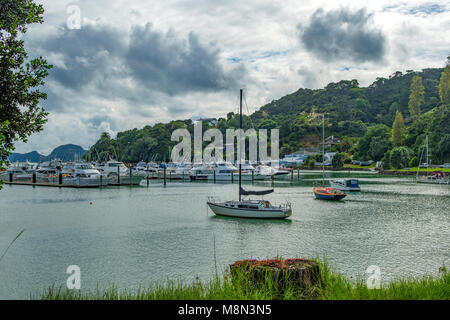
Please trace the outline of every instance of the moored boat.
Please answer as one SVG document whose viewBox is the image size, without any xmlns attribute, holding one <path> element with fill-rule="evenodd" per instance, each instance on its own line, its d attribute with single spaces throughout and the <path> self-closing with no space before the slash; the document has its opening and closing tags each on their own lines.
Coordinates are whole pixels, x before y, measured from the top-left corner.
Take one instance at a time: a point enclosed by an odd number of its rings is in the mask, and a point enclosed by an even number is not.
<svg viewBox="0 0 450 320">
<path fill-rule="evenodd" d="M 331 187 L 325 187 L 325 178 L 324 165 L 324 161 L 322 161 L 322 186 L 317 186 L 313 188 L 313 192 L 316 198 L 316 199 L 327 200 L 339 200 L 343 199 L 346 195 L 345 192 L 337 188 Z M 323 135 L 322 144 L 322 158 L 324 158 L 325 154 L 325 145 L 324 140 L 325 142 L 324 125 L 324 115 L 322 115 L 322 137 Z"/>
<path fill-rule="evenodd" d="M 317 199 L 326 200 L 339 200 L 343 199 L 346 195 L 344 192 L 338 189 L 330 187 L 315 187 L 314 186 L 313 191 L 314 194 Z"/>
<path fill-rule="evenodd" d="M 144 180 L 144 175 L 141 174 L 137 175 L 133 175 L 131 168 L 129 169 L 125 166 L 123 162 L 111 160 L 103 164 L 96 167 L 100 172 L 106 174 L 109 179 L 109 185 L 139 185 L 143 178 Z"/>
<path fill-rule="evenodd" d="M 284 219 L 292 215 L 292 210 L 289 202 L 283 205 L 276 206 L 271 204 L 270 201 L 262 199 L 253 200 L 249 199 L 242 199 L 242 196 L 256 195 L 260 196 L 272 193 L 274 189 L 257 191 L 247 191 L 242 188 L 242 178 L 243 174 L 242 165 L 242 159 L 239 153 L 239 167 L 238 171 L 239 189 L 239 199 L 237 200 L 226 201 L 222 202 L 211 199 L 207 200 L 207 205 L 216 215 L 240 218 L 272 219 Z M 240 91 L 240 130 L 242 127 L 242 88 Z"/>
<path fill-rule="evenodd" d="M 361 191 L 361 189 L 359 185 L 359 180 L 357 179 L 338 179 L 336 180 L 332 180 L 330 183 L 331 187 L 338 189 L 342 191 Z"/>
</svg>

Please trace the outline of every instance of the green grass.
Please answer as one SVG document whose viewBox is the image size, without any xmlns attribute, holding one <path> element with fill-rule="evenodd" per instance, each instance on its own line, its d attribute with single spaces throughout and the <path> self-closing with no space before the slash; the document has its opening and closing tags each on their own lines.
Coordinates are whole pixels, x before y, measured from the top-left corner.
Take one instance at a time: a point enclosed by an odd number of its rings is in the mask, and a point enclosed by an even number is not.
<svg viewBox="0 0 450 320">
<path fill-rule="evenodd" d="M 293 300 L 299 299 L 320 300 L 370 300 L 375 299 L 392 300 L 423 299 L 450 300 L 450 273 L 444 270 L 438 276 L 395 280 L 388 284 L 382 285 L 380 289 L 368 289 L 364 279 L 350 280 L 330 269 L 329 264 L 319 262 L 319 280 L 316 285 L 307 289 L 294 289 L 290 283 L 284 282 L 281 289 L 277 289 L 270 277 L 266 277 L 264 282 L 254 284 L 250 279 L 246 270 L 240 268 L 234 276 L 227 272 L 207 282 L 195 281 L 190 284 L 184 284 L 180 281 L 169 281 L 163 284 L 154 284 L 147 287 L 133 290 L 120 290 L 113 286 L 105 289 L 98 289 L 94 291 L 70 290 L 52 287 L 42 294 L 38 299 L 60 300 L 80 299 L 85 300 L 114 300 L 118 299 L 147 300 L 266 300 L 280 299 Z"/>
<path fill-rule="evenodd" d="M 393 169 L 388 171 L 393 171 L 410 172 L 417 172 L 418 167 L 411 167 L 413 168 L 403 169 Z M 450 168 L 429 168 L 429 172 L 439 171 L 443 172 L 447 172 L 450 173 Z M 427 170 L 427 168 L 420 168 L 419 171 L 422 172 L 426 172 Z"/>
</svg>

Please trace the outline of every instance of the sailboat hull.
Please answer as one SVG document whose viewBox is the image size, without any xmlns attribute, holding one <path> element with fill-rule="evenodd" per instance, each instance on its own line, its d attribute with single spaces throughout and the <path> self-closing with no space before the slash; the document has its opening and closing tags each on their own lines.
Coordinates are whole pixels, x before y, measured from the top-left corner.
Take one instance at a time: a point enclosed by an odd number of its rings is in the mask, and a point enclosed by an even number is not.
<svg viewBox="0 0 450 320">
<path fill-rule="evenodd" d="M 273 209 L 263 210 L 243 208 L 231 208 L 217 203 L 207 202 L 207 203 L 210 208 L 216 215 L 223 216 L 242 218 L 267 219 L 284 219 L 290 216 L 292 212 L 290 208 L 282 209 Z"/>
<path fill-rule="evenodd" d="M 316 199 L 325 200 L 339 200 L 343 199 L 346 195 L 346 194 L 338 189 L 332 188 L 314 188 L 313 190 L 314 196 L 315 194 Z"/>
</svg>

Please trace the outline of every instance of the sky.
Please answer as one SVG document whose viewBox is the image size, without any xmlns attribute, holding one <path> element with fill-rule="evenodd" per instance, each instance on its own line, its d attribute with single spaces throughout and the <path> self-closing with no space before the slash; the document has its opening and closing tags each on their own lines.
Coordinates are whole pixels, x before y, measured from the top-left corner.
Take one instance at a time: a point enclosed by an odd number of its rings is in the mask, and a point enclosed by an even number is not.
<svg viewBox="0 0 450 320">
<path fill-rule="evenodd" d="M 245 88 L 245 112 L 250 113 L 267 103 L 302 88 L 320 89 L 333 81 L 357 79 L 361 86 L 368 86 L 378 77 L 387 77 L 396 71 L 419 70 L 426 68 L 443 67 L 450 50 L 450 1 L 364 1 L 222 0 L 166 0 L 162 1 L 120 0 L 39 0 L 45 9 L 44 24 L 31 26 L 23 38 L 30 58 L 42 56 L 53 65 L 43 89 L 49 97 L 40 104 L 49 112 L 48 120 L 42 132 L 33 134 L 27 143 L 17 142 L 15 152 L 38 151 L 42 154 L 49 154 L 53 148 L 63 144 L 72 143 L 87 148 L 95 143 L 102 132 L 108 132 L 114 137 L 117 132 L 171 120 L 207 117 L 223 117 L 229 112 L 237 110 L 239 88 Z"/>
</svg>

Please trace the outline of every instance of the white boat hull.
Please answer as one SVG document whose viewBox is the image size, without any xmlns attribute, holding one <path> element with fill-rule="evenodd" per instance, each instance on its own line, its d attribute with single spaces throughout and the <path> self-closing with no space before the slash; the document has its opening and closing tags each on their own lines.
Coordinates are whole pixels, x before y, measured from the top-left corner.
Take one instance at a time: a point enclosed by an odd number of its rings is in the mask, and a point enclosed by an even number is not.
<svg viewBox="0 0 450 320">
<path fill-rule="evenodd" d="M 283 219 L 289 217 L 292 213 L 291 208 L 279 209 L 274 209 L 276 208 L 264 210 L 252 209 L 243 209 L 226 207 L 223 205 L 210 202 L 206 202 L 210 208 L 216 215 L 223 216 L 243 218 L 271 219 Z"/>
</svg>

